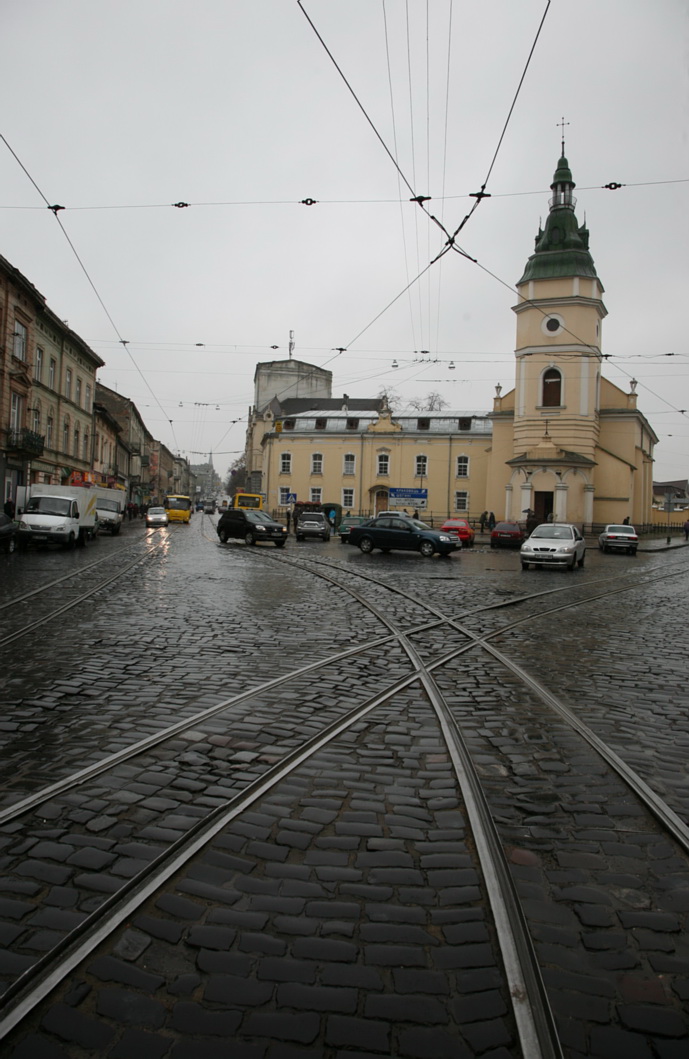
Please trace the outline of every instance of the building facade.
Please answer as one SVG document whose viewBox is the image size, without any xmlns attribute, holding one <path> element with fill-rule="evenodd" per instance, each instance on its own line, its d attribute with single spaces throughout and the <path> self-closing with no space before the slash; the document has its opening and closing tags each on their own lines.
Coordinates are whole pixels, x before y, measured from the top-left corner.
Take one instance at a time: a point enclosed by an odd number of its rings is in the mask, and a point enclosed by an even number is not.
<svg viewBox="0 0 689 1059">
<path fill-rule="evenodd" d="M 548 218 L 517 287 L 515 369 L 515 387 L 503 396 L 498 385 L 492 411 L 481 414 L 458 411 L 394 414 L 379 401 L 332 401 L 328 384 L 312 366 L 301 364 L 300 375 L 323 388 L 301 402 L 278 397 L 275 381 L 285 379 L 276 362 L 256 368 L 254 408 L 250 409 L 246 456 L 253 491 L 264 493 L 268 509 L 284 513 L 296 499 L 338 504 L 348 511 L 369 515 L 392 506 L 405 507 L 402 490 L 409 494 L 407 509 L 421 508 L 433 519 L 463 514 L 475 519 L 486 509 L 500 519 L 553 519 L 575 523 L 585 530 L 610 522 L 650 523 L 653 498 L 652 465 L 657 437 L 637 405 L 634 381 L 626 393 L 602 376 L 603 289 L 590 253 L 588 230 L 576 221 L 573 177 L 563 153 L 554 176 Z"/>
<path fill-rule="evenodd" d="M 48 308 L 45 298 L 16 268 L 0 256 L 0 473 L 4 498 L 16 496 L 16 486 L 34 483 L 55 484 L 88 479 L 92 467 L 93 411 L 97 369 L 105 363 L 88 345 Z"/>
</svg>

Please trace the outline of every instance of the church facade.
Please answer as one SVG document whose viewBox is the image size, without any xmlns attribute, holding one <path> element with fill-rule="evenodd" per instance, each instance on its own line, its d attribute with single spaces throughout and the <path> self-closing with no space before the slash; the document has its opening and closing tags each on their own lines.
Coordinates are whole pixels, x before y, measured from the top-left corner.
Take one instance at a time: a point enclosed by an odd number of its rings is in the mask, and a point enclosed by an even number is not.
<svg viewBox="0 0 689 1059">
<path fill-rule="evenodd" d="M 515 388 L 503 395 L 497 386 L 492 411 L 480 416 L 454 411 L 394 414 L 378 399 L 351 401 L 331 398 L 329 373 L 302 363 L 298 371 L 308 391 L 303 398 L 272 391 L 265 381 L 276 365 L 258 366 L 255 379 L 255 404 L 250 411 L 246 455 L 249 478 L 255 490 L 264 492 L 268 509 L 285 513 L 295 498 L 335 503 L 354 513 L 373 514 L 391 506 L 391 489 L 425 497 L 425 503 L 408 502 L 436 518 L 460 515 L 477 518 L 483 510 L 493 511 L 497 519 L 568 521 L 588 531 L 607 522 L 645 523 L 651 520 L 653 450 L 658 438 L 637 406 L 634 382 L 626 393 L 602 376 L 603 289 L 589 250 L 589 231 L 576 220 L 573 176 L 563 153 L 553 177 L 549 214 L 517 286 Z"/>
</svg>

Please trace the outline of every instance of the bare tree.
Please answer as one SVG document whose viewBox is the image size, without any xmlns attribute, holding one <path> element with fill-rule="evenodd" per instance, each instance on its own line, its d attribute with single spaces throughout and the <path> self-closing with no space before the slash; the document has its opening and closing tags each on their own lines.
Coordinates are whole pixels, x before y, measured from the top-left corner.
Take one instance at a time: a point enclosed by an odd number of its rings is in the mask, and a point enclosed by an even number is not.
<svg viewBox="0 0 689 1059">
<path fill-rule="evenodd" d="M 385 401 L 389 409 L 393 412 L 397 411 L 401 407 L 402 401 L 398 393 L 392 388 L 382 386 L 376 395 L 378 400 Z"/>
<path fill-rule="evenodd" d="M 439 411 L 449 406 L 448 402 L 444 400 L 438 392 L 430 392 L 424 397 L 411 399 L 408 403 L 411 408 L 418 412 L 427 411 Z"/>
</svg>

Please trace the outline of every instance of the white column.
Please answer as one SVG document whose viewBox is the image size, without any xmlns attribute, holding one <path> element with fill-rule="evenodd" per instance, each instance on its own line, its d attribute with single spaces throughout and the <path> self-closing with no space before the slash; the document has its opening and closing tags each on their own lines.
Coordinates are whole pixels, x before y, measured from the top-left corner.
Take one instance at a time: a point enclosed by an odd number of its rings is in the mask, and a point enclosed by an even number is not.
<svg viewBox="0 0 689 1059">
<path fill-rule="evenodd" d="M 512 520 L 513 518 L 512 512 L 513 494 L 513 487 L 511 484 L 507 484 L 505 488 L 505 520 Z"/>
<path fill-rule="evenodd" d="M 525 520 L 527 517 L 526 512 L 532 509 L 532 486 L 530 482 L 526 482 L 521 485 L 520 496 L 521 496 L 520 505 L 520 509 L 517 515 L 519 520 Z"/>
<path fill-rule="evenodd" d="M 584 485 L 584 521 L 583 532 L 590 532 L 592 528 L 593 518 L 593 505 L 595 490 L 594 485 Z"/>
<path fill-rule="evenodd" d="M 555 486 L 554 495 L 554 521 L 559 522 L 567 522 L 567 500 L 568 486 L 563 483 L 559 483 Z"/>
</svg>

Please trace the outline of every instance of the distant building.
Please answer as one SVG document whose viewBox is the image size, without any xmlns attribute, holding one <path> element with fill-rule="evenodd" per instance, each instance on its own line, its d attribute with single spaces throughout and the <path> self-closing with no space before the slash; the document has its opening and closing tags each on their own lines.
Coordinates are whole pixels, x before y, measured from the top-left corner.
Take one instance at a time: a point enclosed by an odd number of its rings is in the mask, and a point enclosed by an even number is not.
<svg viewBox="0 0 689 1059">
<path fill-rule="evenodd" d="M 392 414 L 381 400 L 331 400 L 329 383 L 319 368 L 287 361 L 257 366 L 254 405 L 250 411 L 246 455 L 252 491 L 264 492 L 269 509 L 286 509 L 293 500 L 319 499 L 365 515 L 404 504 L 398 497 L 405 490 L 411 498 L 426 496 L 425 510 L 439 517 L 462 514 L 477 518 L 483 510 L 493 511 L 497 518 L 525 520 L 528 512 L 541 522 L 551 517 L 590 529 L 597 524 L 629 520 L 642 524 L 651 520 L 653 450 L 658 438 L 638 407 L 634 382 L 627 393 L 602 376 L 602 324 L 607 312 L 602 300 L 603 290 L 589 250 L 589 232 L 575 217 L 574 181 L 564 154 L 554 174 L 549 215 L 518 285 L 515 387 L 503 396 L 498 384 L 491 412 L 452 411 Z M 282 384 L 309 385 L 313 392 L 300 398 L 280 391 Z"/>
</svg>

